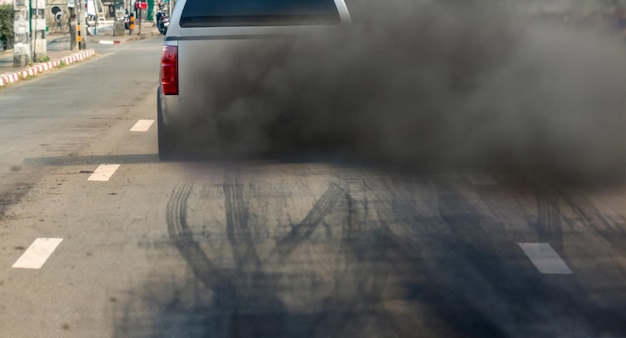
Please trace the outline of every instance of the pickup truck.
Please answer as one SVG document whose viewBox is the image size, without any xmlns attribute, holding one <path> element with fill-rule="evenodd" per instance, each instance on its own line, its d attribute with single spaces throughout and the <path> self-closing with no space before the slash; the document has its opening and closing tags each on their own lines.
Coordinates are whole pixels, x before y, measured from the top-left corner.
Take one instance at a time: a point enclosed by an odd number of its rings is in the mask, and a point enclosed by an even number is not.
<svg viewBox="0 0 626 338">
<path fill-rule="evenodd" d="M 227 83 L 228 75 L 223 73 L 236 69 L 240 70 L 259 61 L 255 56 L 257 48 L 296 35 L 319 31 L 331 31 L 333 27 L 341 27 L 351 23 L 350 15 L 344 0 L 178 0 L 174 6 L 162 51 L 160 71 L 160 84 L 157 91 L 158 137 L 159 158 L 164 160 L 192 155 L 210 148 L 225 150 L 224 141 L 237 135 L 229 135 L 229 130 L 217 117 L 225 101 L 235 99 L 224 95 L 224 87 L 241 85 L 246 86 L 254 83 L 254 79 L 244 84 Z M 232 64 L 232 51 L 249 55 L 246 62 L 233 68 Z M 263 76 L 261 71 L 250 76 Z"/>
</svg>

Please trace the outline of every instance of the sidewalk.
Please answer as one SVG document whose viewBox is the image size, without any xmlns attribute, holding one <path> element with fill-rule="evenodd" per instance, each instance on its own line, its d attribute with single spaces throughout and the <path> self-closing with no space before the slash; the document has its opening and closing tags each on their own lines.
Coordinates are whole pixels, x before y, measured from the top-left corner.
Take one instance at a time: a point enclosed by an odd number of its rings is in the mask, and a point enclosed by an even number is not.
<svg viewBox="0 0 626 338">
<path fill-rule="evenodd" d="M 0 88 L 22 80 L 27 79 L 40 73 L 62 66 L 68 66 L 77 62 L 95 55 L 95 50 L 91 47 L 95 44 L 120 44 L 160 35 L 157 28 L 150 22 L 146 22 L 141 24 L 141 35 L 138 35 L 139 29 L 135 29 L 132 35 L 128 35 L 128 30 L 124 36 L 113 36 L 110 30 L 108 34 L 100 32 L 96 35 L 88 35 L 86 39 L 87 50 L 69 51 L 69 43 L 70 37 L 69 33 L 63 34 L 51 34 L 47 36 L 47 55 L 49 59 L 47 62 L 35 63 L 22 67 L 14 67 L 13 50 L 7 50 L 0 53 Z"/>
<path fill-rule="evenodd" d="M 98 28 L 98 32 L 96 32 L 96 35 L 87 35 L 87 46 L 94 43 L 109 44 L 117 44 L 144 39 L 154 36 L 159 36 L 161 35 L 156 26 L 153 26 L 152 22 L 146 21 L 148 22 L 142 22 L 141 27 L 141 34 L 139 34 L 139 29 L 140 28 L 136 27 L 132 35 L 129 35 L 127 30 L 124 30 L 125 34 L 120 36 L 113 36 L 110 29 L 102 31 L 101 27 Z"/>
</svg>

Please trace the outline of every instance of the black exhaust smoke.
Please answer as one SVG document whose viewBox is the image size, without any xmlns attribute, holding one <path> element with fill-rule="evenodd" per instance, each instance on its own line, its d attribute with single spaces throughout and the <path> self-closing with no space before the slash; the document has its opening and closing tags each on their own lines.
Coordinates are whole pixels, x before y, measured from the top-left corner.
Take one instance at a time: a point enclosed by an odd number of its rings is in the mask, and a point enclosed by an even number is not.
<svg viewBox="0 0 626 338">
<path fill-rule="evenodd" d="M 624 175 L 624 87 L 624 44 L 618 34 L 586 31 L 536 20 L 491 1 L 397 1 L 352 1 L 347 3 L 354 21 L 352 27 L 342 30 L 331 29 L 317 33 L 235 44 L 197 72 L 198 81 L 209 79 L 214 86 L 210 91 L 196 92 L 202 112 L 211 116 L 213 142 L 226 151 L 241 153 L 262 151 L 278 155 L 326 154 L 387 165 L 438 170 L 505 170 L 523 174 L 600 181 L 622 182 Z"/>
</svg>

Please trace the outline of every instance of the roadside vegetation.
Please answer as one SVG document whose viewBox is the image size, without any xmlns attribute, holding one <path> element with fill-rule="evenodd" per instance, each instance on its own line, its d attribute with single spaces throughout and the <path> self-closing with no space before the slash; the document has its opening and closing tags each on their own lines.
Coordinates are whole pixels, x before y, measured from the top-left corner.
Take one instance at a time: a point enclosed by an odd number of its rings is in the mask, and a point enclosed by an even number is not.
<svg viewBox="0 0 626 338">
<path fill-rule="evenodd" d="M 13 31 L 14 23 L 13 25 L 14 17 L 13 5 L 0 5 L 0 51 L 3 51 L 5 49 L 12 49 L 13 47 L 14 32 Z"/>
</svg>

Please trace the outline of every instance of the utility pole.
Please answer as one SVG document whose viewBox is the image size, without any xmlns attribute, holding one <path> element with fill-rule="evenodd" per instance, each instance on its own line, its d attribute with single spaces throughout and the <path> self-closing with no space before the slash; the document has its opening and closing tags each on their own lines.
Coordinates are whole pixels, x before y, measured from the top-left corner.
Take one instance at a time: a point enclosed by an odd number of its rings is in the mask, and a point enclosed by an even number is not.
<svg viewBox="0 0 626 338">
<path fill-rule="evenodd" d="M 141 30 L 142 12 L 144 2 L 141 2 L 141 4 L 138 10 L 138 35 L 141 35 Z"/>
<path fill-rule="evenodd" d="M 78 39 L 77 34 L 77 24 L 76 20 L 77 18 L 75 5 L 75 1 L 73 0 L 68 0 L 69 18 L 70 43 L 70 48 L 73 52 L 74 51 L 78 49 L 77 43 Z"/>
<path fill-rule="evenodd" d="M 94 35 L 97 35 L 98 31 L 97 33 L 98 28 L 99 14 L 98 9 L 96 9 L 96 14 L 94 22 Z M 94 2 L 94 7 L 97 7 L 95 3 Z M 114 33 L 114 29 L 113 31 L 113 35 L 115 35 Z"/>
<path fill-rule="evenodd" d="M 27 65 L 29 61 L 31 53 L 30 38 L 30 8 L 29 3 L 25 0 L 14 0 L 14 47 L 13 51 L 14 67 L 23 67 Z"/>
<path fill-rule="evenodd" d="M 86 12 L 85 3 L 81 0 L 80 0 L 78 6 L 79 10 L 78 17 L 79 22 L 78 27 L 79 27 L 79 31 L 78 33 L 80 38 L 79 43 L 79 49 L 84 50 L 86 49 L 86 38 L 87 34 L 86 25 L 87 24 L 86 19 Z"/>
<path fill-rule="evenodd" d="M 31 0 L 35 8 L 30 12 L 34 14 L 31 15 L 32 47 L 33 54 L 32 55 L 32 60 L 38 61 L 44 58 L 47 54 L 46 31 L 46 19 L 45 21 L 46 5 L 45 0 Z"/>
</svg>

